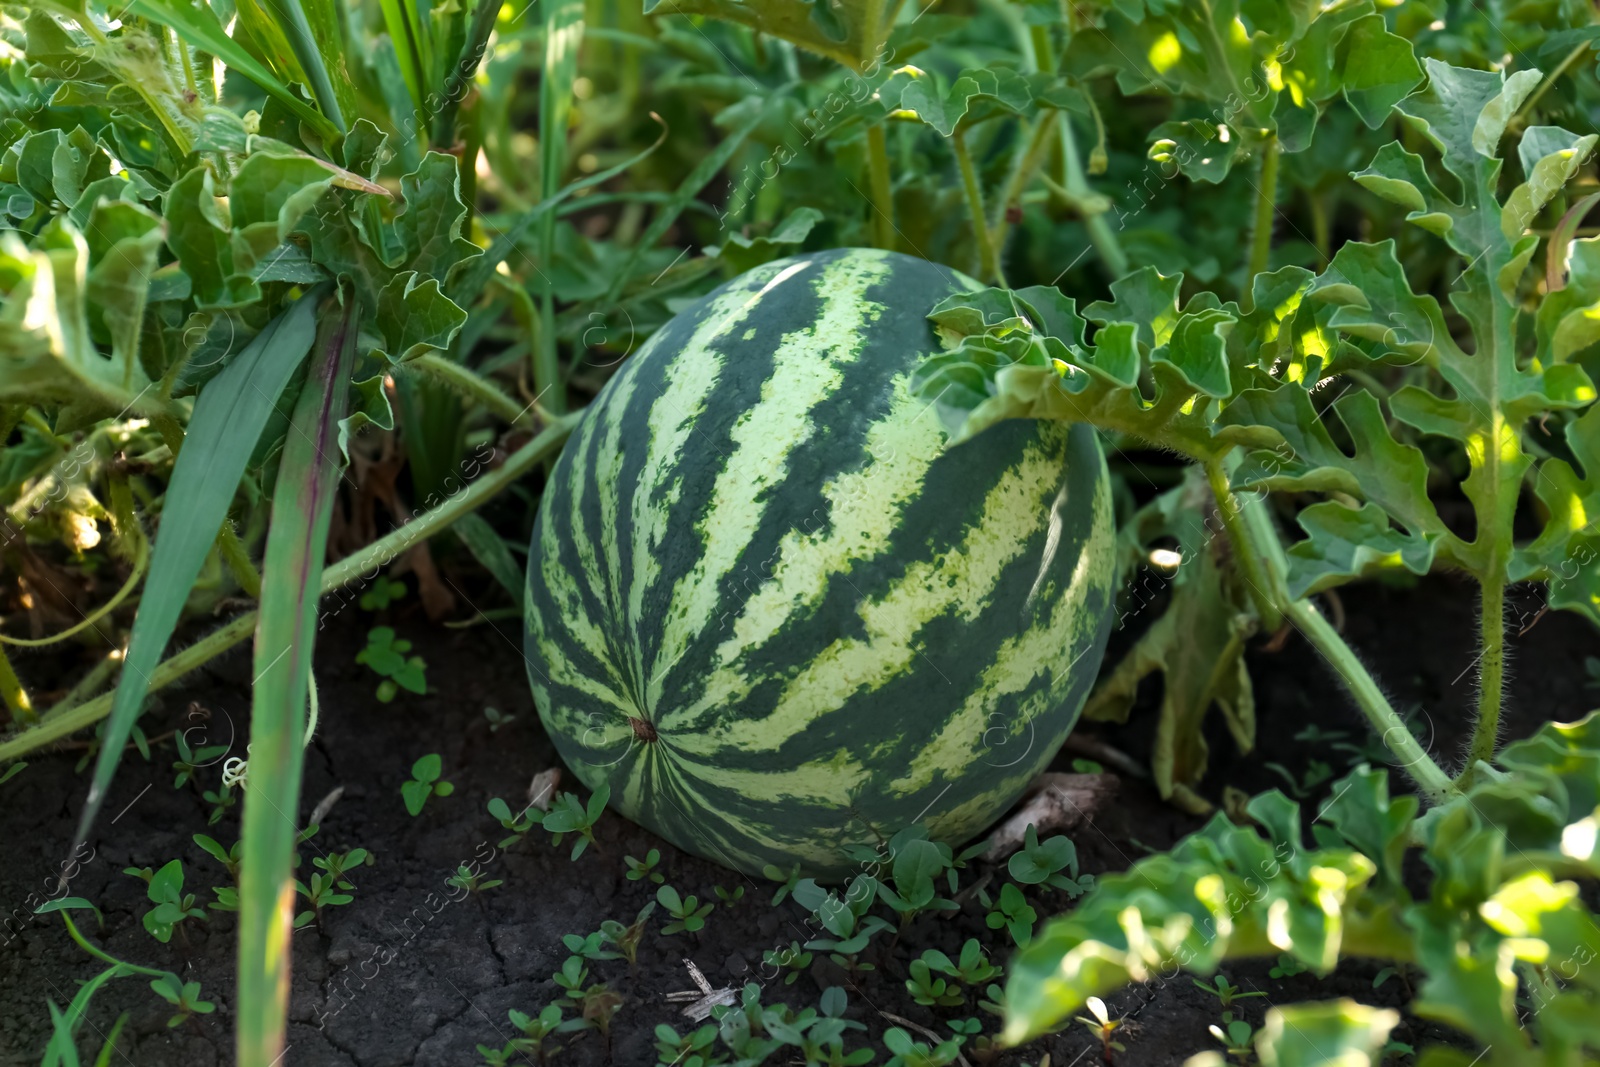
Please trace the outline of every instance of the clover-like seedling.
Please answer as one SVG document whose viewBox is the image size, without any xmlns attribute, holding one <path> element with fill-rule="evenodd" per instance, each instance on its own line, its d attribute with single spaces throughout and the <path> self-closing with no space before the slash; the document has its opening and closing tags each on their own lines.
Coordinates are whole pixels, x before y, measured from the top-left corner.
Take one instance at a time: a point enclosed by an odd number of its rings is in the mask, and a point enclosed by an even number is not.
<svg viewBox="0 0 1600 1067">
<path fill-rule="evenodd" d="M 878 881 L 869 874 L 861 873 L 851 880 L 842 897 L 817 885 L 813 879 L 803 879 L 796 884 L 793 894 L 795 901 L 808 910 L 830 937 L 813 939 L 805 944 L 806 949 L 828 952 L 831 960 L 849 971 L 866 971 L 874 969 L 873 965 L 862 961 L 859 957 L 878 933 L 894 929 L 885 919 L 867 914 L 878 894 Z"/>
<path fill-rule="evenodd" d="M 651 848 L 644 859 L 640 860 L 630 855 L 623 858 L 627 868 L 626 879 L 636 881 L 647 879 L 651 882 L 659 885 L 664 882 L 664 875 L 657 868 L 661 858 L 659 850 Z"/>
<path fill-rule="evenodd" d="M 442 763 L 439 754 L 431 753 L 417 759 L 411 769 L 412 778 L 401 785 L 401 791 L 407 811 L 413 816 L 420 814 L 428 798 L 434 795 L 446 797 L 453 793 L 454 786 L 449 781 L 441 781 Z"/>
<path fill-rule="evenodd" d="M 1036 827 L 1031 824 L 1026 827 L 1023 849 L 1011 856 L 1008 862 L 1008 872 L 1015 881 L 1024 884 L 1044 884 L 1067 892 L 1070 898 L 1076 898 L 1094 887 L 1094 875 L 1079 876 L 1077 853 L 1074 843 L 1065 836 L 1054 836 L 1041 843 L 1038 839 Z"/>
<path fill-rule="evenodd" d="M 805 951 L 797 941 L 791 941 L 789 946 L 781 949 L 767 950 L 763 953 L 763 963 L 789 972 L 783 976 L 784 985 L 791 985 L 810 967 L 814 957 L 812 953 Z"/>
<path fill-rule="evenodd" d="M 1078 1016 L 1074 1018 L 1093 1034 L 1097 1040 L 1101 1043 L 1103 1062 L 1108 1065 L 1113 1062 L 1112 1052 L 1124 1052 L 1126 1047 L 1113 1036 L 1124 1025 L 1125 1019 L 1112 1019 L 1104 1002 L 1099 997 L 1089 996 L 1084 1004 L 1090 1013 L 1090 1017 Z"/>
<path fill-rule="evenodd" d="M 711 1051 L 719 1035 L 719 1027 L 715 1024 L 707 1024 L 698 1028 L 687 1035 L 679 1035 L 669 1024 L 658 1024 L 655 1030 L 658 1064 L 683 1065 L 694 1063 L 704 1065 L 714 1062 Z"/>
<path fill-rule="evenodd" d="M 1224 1046 L 1226 1054 L 1241 1063 L 1248 1063 L 1253 1059 L 1255 1030 L 1247 1021 L 1234 1017 L 1231 1012 L 1223 1012 L 1221 1025 L 1211 1024 L 1208 1028 L 1212 1036 Z"/>
<path fill-rule="evenodd" d="M 195 773 L 228 751 L 228 746 L 224 745 L 203 746 L 197 750 L 191 749 L 184 730 L 178 730 L 173 736 L 178 755 L 172 766 L 175 773 L 173 788 L 180 789 L 186 784 L 195 782 Z"/>
<path fill-rule="evenodd" d="M 573 999 L 581 999 L 589 973 L 581 957 L 571 956 L 564 963 L 561 970 L 552 974 L 552 981 L 564 991 L 567 997 Z"/>
<path fill-rule="evenodd" d="M 348 879 L 348 872 L 357 866 L 370 865 L 373 861 L 371 854 L 365 848 L 355 848 L 343 853 L 333 852 L 323 856 L 313 858 L 312 862 L 314 866 L 324 871 L 340 890 L 350 891 L 354 888 Z"/>
<path fill-rule="evenodd" d="M 990 983 L 984 991 L 984 998 L 979 1001 L 978 1007 L 982 1010 L 1003 1018 L 1005 1014 L 1005 1001 L 1003 988 L 997 983 Z"/>
<path fill-rule="evenodd" d="M 1031 936 L 1037 913 L 1026 901 L 1020 889 L 1014 883 L 1007 883 L 1002 889 L 995 907 L 986 914 L 986 924 L 992 929 L 1006 929 L 1018 946 L 1025 943 Z"/>
<path fill-rule="evenodd" d="M 545 813 L 530 804 L 514 815 L 504 799 L 495 797 L 488 801 L 487 810 L 509 834 L 498 842 L 497 847 L 501 849 L 509 848 L 521 842 L 533 826 L 540 825 Z"/>
<path fill-rule="evenodd" d="M 575 842 L 570 857 L 575 862 L 590 844 L 594 843 L 594 827 L 603 813 L 610 796 L 609 785 L 603 785 L 591 795 L 586 805 L 573 793 L 558 793 L 550 808 L 541 821 L 544 829 L 553 834 L 552 844 L 559 847 L 565 834 L 576 833 L 580 839 Z"/>
<path fill-rule="evenodd" d="M 497 887 L 503 884 L 503 879 L 483 879 L 481 873 L 466 864 L 460 864 L 453 875 L 446 879 L 446 884 L 456 888 L 462 889 L 475 896 L 489 889 Z"/>
<path fill-rule="evenodd" d="M 298 880 L 295 881 L 296 888 L 301 895 L 305 896 L 312 909 L 300 912 L 294 919 L 294 928 L 299 929 L 308 925 L 315 919 L 320 929 L 324 908 L 345 905 L 352 902 L 353 897 L 347 893 L 339 892 L 333 876 L 313 872 L 309 885 Z"/>
<path fill-rule="evenodd" d="M 150 983 L 151 988 L 161 997 L 176 1008 L 176 1012 L 166 1021 L 169 1028 L 176 1028 L 194 1015 L 212 1013 L 215 1009 L 215 1004 L 200 998 L 200 984 L 196 982 L 183 982 L 175 975 L 167 972 Z"/>
<path fill-rule="evenodd" d="M 406 656 L 412 646 L 408 640 L 398 638 L 392 627 L 374 627 L 368 634 L 368 644 L 356 655 L 356 661 L 367 666 L 382 678 L 376 692 L 377 698 L 384 703 L 390 703 L 401 688 L 420 695 L 426 693 L 426 662 L 418 655 Z"/>
<path fill-rule="evenodd" d="M 686 898 L 682 897 L 676 889 L 669 885 L 664 885 L 658 888 L 656 895 L 657 901 L 675 920 L 663 926 L 663 933 L 669 935 L 681 932 L 695 933 L 704 928 L 706 918 L 716 906 L 709 902 L 701 906 L 697 897 L 691 895 Z"/>
<path fill-rule="evenodd" d="M 380 575 L 370 588 L 360 595 L 358 603 L 363 610 L 374 611 L 385 609 L 396 600 L 405 595 L 407 588 L 403 582 Z"/>
<path fill-rule="evenodd" d="M 963 1000 L 962 994 L 954 983 L 933 975 L 926 953 L 923 958 L 912 961 L 909 966 L 910 976 L 905 985 L 917 1004 L 932 1007 L 950 1007 L 959 1006 Z M 945 958 L 944 963 L 950 962 Z"/>
<path fill-rule="evenodd" d="M 745 891 L 743 886 L 737 886 L 731 891 L 718 884 L 714 887 L 715 894 L 724 906 L 730 906 L 742 900 Z"/>
<path fill-rule="evenodd" d="M 1305 973 L 1309 969 L 1307 965 L 1296 957 L 1289 953 L 1280 953 L 1276 963 L 1269 971 L 1269 977 L 1276 979 L 1295 976 Z"/>
<path fill-rule="evenodd" d="M 1225 973 L 1219 971 L 1212 983 L 1208 984 L 1198 979 L 1193 980 L 1195 986 L 1216 996 L 1222 1008 L 1229 1009 L 1235 1000 L 1253 997 L 1265 997 L 1266 993 L 1261 991 L 1241 992 L 1241 987 L 1232 984 Z"/>
<path fill-rule="evenodd" d="M 147 898 L 157 906 L 144 914 L 142 922 L 148 933 L 161 943 L 169 943 L 175 929 L 187 945 L 187 936 L 181 925 L 188 919 L 206 920 L 205 911 L 195 905 L 195 895 L 182 893 L 184 877 L 181 861 L 174 859 L 158 870 L 128 868 L 125 872 L 144 879 L 147 883 Z"/>
</svg>

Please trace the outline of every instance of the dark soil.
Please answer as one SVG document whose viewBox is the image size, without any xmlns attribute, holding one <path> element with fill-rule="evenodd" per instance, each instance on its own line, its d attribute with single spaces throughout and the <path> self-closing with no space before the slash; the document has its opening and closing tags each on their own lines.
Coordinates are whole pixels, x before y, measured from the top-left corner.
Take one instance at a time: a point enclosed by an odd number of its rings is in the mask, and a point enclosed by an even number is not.
<svg viewBox="0 0 1600 1067">
<path fill-rule="evenodd" d="M 561 935 L 590 933 L 606 919 L 632 921 L 655 887 L 626 879 L 623 858 L 659 847 L 669 884 L 710 901 L 716 886 L 745 888 L 742 901 L 715 909 L 700 937 L 662 935 L 657 912 L 633 973 L 623 961 L 591 964 L 592 981 L 607 980 L 623 998 L 608 1043 L 596 1032 L 560 1036 L 555 1064 L 653 1065 L 655 1026 L 693 1029 L 664 995 L 692 987 L 683 960 L 692 958 L 716 987 L 761 980 L 763 952 L 803 938 L 803 911 L 791 902 L 771 908 L 771 888 L 677 851 L 613 813 L 601 819 L 597 845 L 573 863 L 539 831 L 517 846 L 498 851 L 501 828 L 484 810 L 493 795 L 518 805 L 531 777 L 557 760 L 531 705 L 515 622 L 461 629 L 432 628 L 412 608 L 391 620 L 428 660 L 429 696 L 376 701 L 376 677 L 353 660 L 373 619 L 350 606 L 328 624 L 317 652 L 324 722 L 308 756 L 301 820 L 336 786 L 345 791 L 302 852 L 305 878 L 313 855 L 362 846 L 376 862 L 355 872 L 354 900 L 296 934 L 288 1066 L 479 1064 L 475 1045 L 499 1047 L 514 1036 L 506 1011 L 534 1013 L 561 994 L 550 978 L 568 956 Z M 230 1063 L 235 922 L 220 912 L 162 946 L 144 931 L 145 885 L 122 870 L 183 859 L 187 889 L 208 903 L 229 877 L 191 838 L 204 832 L 229 845 L 237 838 L 237 807 L 211 827 L 198 788 L 173 789 L 171 741 L 147 762 L 130 752 L 108 800 L 89 857 L 69 889 L 103 909 L 104 927 L 79 911 L 86 934 L 116 956 L 195 979 L 218 1010 L 169 1030 L 170 1009 L 139 976 L 112 981 L 96 997 L 82 1047 L 130 1013 L 114 1063 L 172 1067 Z M 0 790 L 1 902 L 14 918 L 0 947 L 0 1067 L 37 1062 L 49 1034 L 48 1000 L 62 1007 L 101 966 L 69 940 L 58 917 L 28 914 L 53 892 L 87 782 L 73 769 L 81 750 L 39 757 Z M 1474 589 L 1434 578 L 1409 591 L 1370 586 L 1344 591 L 1346 633 L 1401 707 L 1418 704 L 1435 753 L 1459 752 L 1473 695 Z M 1268 762 L 1301 776 L 1315 759 L 1342 773 L 1349 760 L 1327 743 L 1295 739 L 1309 725 L 1367 738 L 1358 715 L 1309 646 L 1291 637 L 1280 651 L 1252 653 L 1260 730 L 1258 749 L 1245 757 L 1217 730 L 1204 793 L 1215 800 L 1227 784 L 1252 792 L 1287 784 Z M 765 1003 L 815 1004 L 824 985 L 848 985 L 851 1014 L 876 1042 L 888 1012 L 945 1034 L 944 1020 L 984 1015 L 974 1007 L 932 1010 L 915 1005 L 904 988 L 905 962 L 929 946 L 954 954 L 967 937 L 980 937 L 998 960 L 1009 951 L 971 901 L 955 918 L 920 918 L 876 971 L 852 978 L 823 961 L 792 985 L 766 982 Z M 1586 622 L 1552 613 L 1515 638 L 1506 734 L 1523 736 L 1547 718 L 1575 718 L 1595 702 L 1581 663 L 1597 642 Z M 1131 1021 L 1120 1062 L 1163 1067 L 1216 1044 L 1206 1031 L 1221 1015 L 1215 999 L 1184 976 L 1125 990 L 1108 1003 Z M 1074 835 L 1086 871 L 1113 871 L 1195 829 L 1200 821 L 1162 803 L 1143 781 L 1125 779 L 1118 799 Z M 151 737 L 189 725 L 192 706 L 211 713 L 202 744 L 232 743 L 230 754 L 242 756 L 249 698 L 249 651 L 240 649 L 160 695 L 142 723 Z M 1372 989 L 1379 964 L 1353 960 L 1327 979 L 1270 977 L 1271 960 L 1232 969 L 1243 989 L 1268 993 L 1233 1006 L 1255 1025 L 1272 1003 L 1343 996 L 1398 1007 L 1405 999 L 1397 979 Z M 398 789 L 416 757 L 438 750 L 455 793 L 408 817 Z M 1047 1051 L 1054 1067 L 1098 1062 L 1098 1046 L 1079 1028 L 993 1062 L 1036 1064 Z M 1129 724 L 1100 734 L 1138 759 L 1147 751 L 1158 691 L 1150 690 Z M 444 884 L 458 865 L 475 861 L 502 884 L 474 898 Z M 1408 1017 L 1394 1037 L 1417 1045 L 1447 1036 Z M 1033 900 L 1043 916 L 1069 906 L 1054 890 Z M 517 717 L 492 733 L 484 707 Z M 221 761 L 201 772 L 201 788 L 217 788 Z"/>
</svg>

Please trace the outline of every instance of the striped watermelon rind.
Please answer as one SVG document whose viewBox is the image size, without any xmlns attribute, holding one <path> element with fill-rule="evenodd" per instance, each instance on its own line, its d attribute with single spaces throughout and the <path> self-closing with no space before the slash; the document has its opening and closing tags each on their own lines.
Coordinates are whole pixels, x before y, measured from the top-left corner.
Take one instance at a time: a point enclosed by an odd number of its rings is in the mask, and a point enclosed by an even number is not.
<svg viewBox="0 0 1600 1067">
<path fill-rule="evenodd" d="M 952 449 L 931 403 L 910 393 L 911 372 L 936 343 L 925 314 L 942 298 L 977 286 L 950 269 L 896 253 L 851 249 L 780 259 L 735 278 L 675 316 L 626 363 L 591 405 L 550 475 L 532 537 L 526 604 L 526 657 L 539 714 L 563 758 L 590 789 L 609 783 L 614 808 L 682 848 L 748 873 L 796 864 L 820 879 L 849 873 L 848 847 L 879 844 L 904 826 L 923 824 L 937 840 L 963 841 L 996 819 L 1050 760 L 1074 723 L 1098 666 L 1110 622 L 1114 568 L 1112 506 L 1103 457 L 1089 428 L 1023 420 L 1003 423 Z"/>
</svg>

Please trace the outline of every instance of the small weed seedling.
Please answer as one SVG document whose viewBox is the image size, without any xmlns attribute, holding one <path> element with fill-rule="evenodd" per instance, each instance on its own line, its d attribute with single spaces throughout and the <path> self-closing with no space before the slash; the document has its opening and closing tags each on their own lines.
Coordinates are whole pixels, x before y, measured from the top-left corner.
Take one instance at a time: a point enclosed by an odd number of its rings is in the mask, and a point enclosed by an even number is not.
<svg viewBox="0 0 1600 1067">
<path fill-rule="evenodd" d="M 976 1018 L 947 1021 L 949 1028 L 967 1042 L 966 1051 L 976 1063 L 986 1065 L 994 1061 L 1002 1050 L 997 1038 L 982 1035 L 982 1021 Z"/>
<path fill-rule="evenodd" d="M 358 603 L 362 610 L 375 611 L 385 609 L 394 601 L 405 595 L 407 588 L 403 582 L 381 575 L 360 597 Z"/>
<path fill-rule="evenodd" d="M 986 916 L 986 924 L 992 929 L 1006 928 L 1016 945 L 1023 945 L 1031 936 L 1037 913 L 1026 901 L 1020 889 L 1014 883 L 1007 883 L 1002 888 L 995 906 Z"/>
<path fill-rule="evenodd" d="M 490 815 L 496 819 L 505 830 L 509 831 L 509 835 L 498 842 L 497 847 L 501 849 L 509 848 L 521 842 L 532 827 L 541 824 L 544 813 L 530 805 L 514 815 L 506 802 L 502 798 L 494 797 L 488 802 L 487 809 Z"/>
<path fill-rule="evenodd" d="M 1269 971 L 1269 977 L 1276 979 L 1295 976 L 1306 972 L 1308 968 L 1305 964 L 1295 957 L 1288 953 L 1283 953 L 1278 956 L 1276 964 Z"/>
<path fill-rule="evenodd" d="M 195 834 L 192 839 L 196 844 L 222 864 L 230 878 L 237 883 L 240 862 L 242 857 L 242 842 L 237 842 L 229 849 L 224 849 L 215 839 L 203 834 Z"/>
<path fill-rule="evenodd" d="M 428 798 L 434 795 L 446 797 L 453 793 L 454 786 L 449 781 L 441 781 L 442 761 L 438 754 L 431 753 L 417 759 L 411 769 L 412 778 L 401 785 L 401 791 L 407 811 L 413 816 L 420 814 Z"/>
<path fill-rule="evenodd" d="M 567 998 L 581 1001 L 589 974 L 582 957 L 572 956 L 565 961 L 560 971 L 552 974 L 552 981 L 564 991 Z"/>
<path fill-rule="evenodd" d="M 1321 786 L 1332 780 L 1336 772 L 1326 761 L 1312 759 L 1307 762 L 1304 774 L 1298 778 L 1280 763 L 1270 762 L 1263 764 L 1265 769 L 1272 770 L 1284 779 L 1291 794 L 1298 799 L 1307 799 Z"/>
<path fill-rule="evenodd" d="M 325 856 L 312 858 L 313 866 L 323 870 L 339 889 L 346 891 L 353 890 L 354 886 L 348 881 L 348 872 L 358 866 L 370 866 L 373 861 L 371 854 L 365 848 L 355 848 L 343 853 L 330 853 Z"/>
<path fill-rule="evenodd" d="M 1012 855 L 1008 863 L 1008 872 L 1015 881 L 1026 885 L 1043 884 L 1065 891 L 1073 900 L 1094 887 L 1093 875 L 1079 875 L 1076 848 L 1072 841 L 1064 836 L 1053 836 L 1042 843 L 1038 840 L 1036 827 L 1031 824 L 1026 827 L 1024 846 L 1022 850 Z"/>
<path fill-rule="evenodd" d="M 915 1040 L 906 1030 L 895 1027 L 886 1031 L 883 1038 L 884 1045 L 893 1054 L 884 1067 L 942 1067 L 955 1062 L 960 1053 L 962 1038 L 958 1037 L 946 1040 L 933 1047 Z"/>
<path fill-rule="evenodd" d="M 196 982 L 183 982 L 175 975 L 168 973 L 152 981 L 150 985 L 155 992 L 174 1007 L 177 1011 L 167 1021 L 168 1028 L 176 1028 L 196 1014 L 211 1014 L 215 1009 L 215 1004 L 200 998 L 200 984 Z"/>
<path fill-rule="evenodd" d="M 774 950 L 766 950 L 763 955 L 763 962 L 768 965 L 789 971 L 784 976 L 783 981 L 785 985 L 792 985 L 810 966 L 814 958 L 812 953 L 804 951 L 797 941 L 791 941 L 790 947 Z"/>
<path fill-rule="evenodd" d="M 574 843 L 570 857 L 575 862 L 594 841 L 594 827 L 602 815 L 609 800 L 610 790 L 608 785 L 603 785 L 590 796 L 587 806 L 573 793 L 558 793 L 550 808 L 541 821 L 544 829 L 552 833 L 552 844 L 558 848 L 566 834 L 577 833 L 580 839 Z"/>
<path fill-rule="evenodd" d="M 150 868 L 126 868 L 124 873 L 143 879 L 147 884 L 147 898 L 157 905 L 143 916 L 143 925 L 153 938 L 164 944 L 170 942 L 173 933 L 176 929 L 186 946 L 188 941 L 182 925 L 187 919 L 207 920 L 204 910 L 196 906 L 194 894 L 184 894 L 182 890 L 184 877 L 181 861 L 174 859 L 153 873 Z"/>
<path fill-rule="evenodd" d="M 499 879 L 483 880 L 481 873 L 466 864 L 461 864 L 453 875 L 446 879 L 446 884 L 456 888 L 462 889 L 475 896 L 480 895 L 483 891 L 503 885 L 503 880 Z"/>
<path fill-rule="evenodd" d="M 495 708 L 485 706 L 484 711 L 485 717 L 489 724 L 490 733 L 497 733 L 499 729 L 516 721 L 517 716 L 504 713 Z"/>
<path fill-rule="evenodd" d="M 1230 1008 L 1235 1000 L 1253 997 L 1266 997 L 1266 992 L 1256 991 L 1245 993 L 1240 991 L 1240 987 L 1231 984 L 1226 974 L 1219 971 L 1211 985 L 1197 979 L 1193 979 L 1195 986 L 1216 996 L 1222 1008 Z"/>
<path fill-rule="evenodd" d="M 647 928 L 647 921 L 657 908 L 656 901 L 649 901 L 638 913 L 633 923 L 627 926 L 616 920 L 607 920 L 602 923 L 601 931 L 616 947 L 621 956 L 627 960 L 631 972 L 637 969 L 637 953 Z"/>
<path fill-rule="evenodd" d="M 861 962 L 859 956 L 877 933 L 893 929 L 883 918 L 867 914 L 877 895 L 878 881 L 870 875 L 864 873 L 856 876 L 846 888 L 843 898 L 819 886 L 811 879 L 803 879 L 796 884 L 793 893 L 794 900 L 808 910 L 830 936 L 805 943 L 806 949 L 829 952 L 832 961 L 850 971 L 866 971 L 874 969 L 873 965 Z"/>
<path fill-rule="evenodd" d="M 901 930 L 921 912 L 928 910 L 956 910 L 958 906 L 952 901 L 939 897 L 936 879 L 950 869 L 953 861 L 949 846 L 928 840 L 926 828 L 916 826 L 900 831 L 889 841 L 888 849 L 891 859 L 889 877 L 892 887 L 879 879 L 876 884 L 878 897 L 899 915 Z"/>
<path fill-rule="evenodd" d="M 612 940 L 604 930 L 584 936 L 573 934 L 564 935 L 562 941 L 568 951 L 587 960 L 596 962 L 621 958 L 621 953 L 606 947 Z"/>
<path fill-rule="evenodd" d="M 426 693 L 426 663 L 421 656 L 406 656 L 412 646 L 408 640 L 398 638 L 391 627 L 377 627 L 369 631 L 367 646 L 356 655 L 356 662 L 366 665 L 384 680 L 377 686 L 376 697 L 383 703 L 390 703 L 401 688 L 420 695 Z"/>
<path fill-rule="evenodd" d="M 537 1016 L 530 1016 L 513 1009 L 508 1014 L 509 1021 L 523 1036 L 512 1039 L 507 1048 L 523 1055 L 532 1054 L 540 1064 L 544 1063 L 548 1055 L 560 1050 L 555 1047 L 546 1048 L 545 1041 L 549 1036 L 561 1030 L 563 1023 L 563 1005 L 558 1001 L 545 1006 Z"/>
<path fill-rule="evenodd" d="M 917 1004 L 929 1007 L 955 1007 L 962 1004 L 963 997 L 955 982 L 933 976 L 928 955 L 935 950 L 929 950 L 923 957 L 912 961 L 909 966 L 910 976 L 905 985 Z M 948 956 L 943 962 L 948 963 Z"/>
<path fill-rule="evenodd" d="M 353 897 L 347 893 L 339 892 L 334 876 L 313 872 L 309 886 L 297 879 L 295 883 L 298 891 L 306 898 L 312 909 L 300 913 L 295 917 L 294 924 L 295 929 L 303 928 L 314 920 L 321 930 L 324 908 L 346 905 L 352 902 Z M 350 883 L 343 883 L 346 888 Z"/>
<path fill-rule="evenodd" d="M 736 886 L 731 892 L 720 885 L 716 885 L 714 889 L 715 894 L 725 907 L 730 907 L 743 899 L 745 890 L 743 886 Z"/>
<path fill-rule="evenodd" d="M 644 859 L 640 860 L 630 855 L 623 858 L 627 867 L 626 879 L 636 881 L 647 879 L 658 885 L 664 882 L 664 875 L 656 869 L 661 859 L 659 850 L 651 848 Z"/>
<path fill-rule="evenodd" d="M 1240 1063 L 1251 1063 L 1254 1057 L 1253 1045 L 1255 1034 L 1253 1027 L 1246 1020 L 1235 1018 L 1231 1012 L 1223 1012 L 1221 1025 L 1211 1024 L 1208 1029 L 1212 1036 L 1223 1045 L 1227 1056 Z"/>
<path fill-rule="evenodd" d="M 771 906 L 776 907 L 792 894 L 795 888 L 801 880 L 801 868 L 798 863 L 787 872 L 782 870 L 774 865 L 768 864 L 763 867 L 763 875 L 769 879 L 780 884 L 771 901 Z"/>
<path fill-rule="evenodd" d="M 718 1035 L 718 1026 L 714 1024 L 705 1025 L 682 1037 L 670 1026 L 664 1023 L 658 1025 L 655 1030 L 658 1067 L 706 1067 L 710 1064 L 724 1062 L 715 1058 L 712 1050 Z"/>
<path fill-rule="evenodd" d="M 657 889 L 656 898 L 661 905 L 675 920 L 665 925 L 662 932 L 667 935 L 681 932 L 696 933 L 705 927 L 705 919 L 716 906 L 711 902 L 700 905 L 696 896 L 682 897 L 676 889 L 668 885 L 663 885 Z"/>
<path fill-rule="evenodd" d="M 1084 1004 L 1092 1017 L 1078 1016 L 1074 1018 L 1101 1042 L 1103 1062 L 1108 1065 L 1113 1063 L 1113 1052 L 1125 1052 L 1125 1046 L 1114 1038 L 1115 1032 L 1125 1024 L 1123 1019 L 1112 1019 L 1102 999 L 1091 995 Z"/>
<path fill-rule="evenodd" d="M 974 937 L 965 942 L 957 961 L 953 961 L 941 951 L 932 949 L 925 951 L 922 956 L 932 970 L 953 976 L 963 984 L 976 987 L 992 981 L 1002 973 L 1002 969 L 992 964 L 985 955 L 979 941 Z"/>
<path fill-rule="evenodd" d="M 208 816 L 207 825 L 216 825 L 237 803 L 238 797 L 232 786 L 224 780 L 215 791 L 209 790 L 202 792 L 202 799 L 213 806 Z"/>
<path fill-rule="evenodd" d="M 195 783 L 195 773 L 227 752 L 228 747 L 224 745 L 204 746 L 197 750 L 192 750 L 186 738 L 186 731 L 180 730 L 173 734 L 178 756 L 172 765 L 175 774 L 173 789 L 180 789 L 186 784 Z"/>
</svg>

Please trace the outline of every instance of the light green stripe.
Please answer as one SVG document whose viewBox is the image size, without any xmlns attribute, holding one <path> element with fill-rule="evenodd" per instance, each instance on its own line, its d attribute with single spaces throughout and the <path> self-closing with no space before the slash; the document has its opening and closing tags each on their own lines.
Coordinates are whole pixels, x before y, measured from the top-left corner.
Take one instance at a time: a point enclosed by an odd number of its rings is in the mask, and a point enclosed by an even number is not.
<svg viewBox="0 0 1600 1067">
<path fill-rule="evenodd" d="M 721 716 L 698 732 L 685 730 L 679 747 L 709 757 L 723 751 L 748 753 L 774 750 L 809 727 L 818 717 L 844 706 L 855 693 L 873 691 L 910 669 L 939 671 L 938 663 L 928 656 L 917 636 L 930 621 L 953 612 L 969 623 L 977 619 L 989 601 L 1000 575 L 1024 550 L 1038 528 L 1046 502 L 1043 493 L 1054 490 L 1061 473 L 1060 450 L 1033 442 L 1018 463 L 1003 472 L 985 498 L 982 518 L 967 529 L 962 546 L 931 561 L 918 561 L 880 597 L 857 608 L 867 638 L 842 637 L 815 655 L 787 684 L 773 713 L 754 721 Z"/>
<path fill-rule="evenodd" d="M 837 392 L 845 380 L 845 368 L 860 357 L 868 330 L 881 313 L 881 306 L 867 299 L 868 291 L 891 272 L 886 258 L 861 256 L 837 259 L 807 279 L 822 302 L 814 325 L 785 335 L 774 350 L 772 375 L 763 383 L 759 400 L 741 416 L 731 432 L 731 452 L 715 480 L 710 503 L 697 528 L 703 548 L 693 569 L 676 583 L 648 689 L 647 704 L 656 707 L 665 677 L 689 645 L 716 619 L 725 602 L 721 586 L 757 532 L 767 511 L 766 494 L 789 478 L 788 461 L 794 449 L 812 438 L 817 428 L 812 417 L 818 405 Z M 751 571 L 751 581 L 761 581 L 761 571 Z"/>
<path fill-rule="evenodd" d="M 686 447 L 694 435 L 696 425 L 718 383 L 725 358 L 715 343 L 739 327 L 767 293 L 806 266 L 798 262 L 751 291 L 760 278 L 721 293 L 708 307 L 693 334 L 673 359 L 666 387 L 650 406 L 646 457 L 631 504 L 633 513 L 632 543 L 633 573 L 627 612 L 630 633 L 637 634 L 643 631 L 643 599 L 658 573 L 656 557 L 668 534 L 669 517 L 682 492 L 683 478 L 677 473 Z M 645 671 L 640 644 L 635 640 L 631 649 L 636 675 L 648 692 L 656 682 Z M 615 522 L 608 522 L 608 553 L 615 536 Z M 647 718 L 655 710 L 646 702 Z"/>
</svg>

